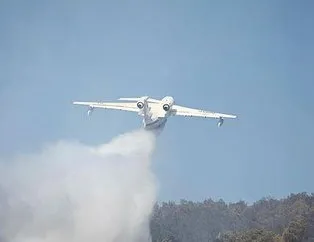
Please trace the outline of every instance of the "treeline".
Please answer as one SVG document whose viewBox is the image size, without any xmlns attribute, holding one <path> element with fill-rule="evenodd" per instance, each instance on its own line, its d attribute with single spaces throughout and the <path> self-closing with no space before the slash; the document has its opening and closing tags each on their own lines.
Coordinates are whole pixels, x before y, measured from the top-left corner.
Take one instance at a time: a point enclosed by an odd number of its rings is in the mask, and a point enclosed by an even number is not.
<svg viewBox="0 0 314 242">
<path fill-rule="evenodd" d="M 202 202 L 196 202 L 181 200 L 180 203 L 169 202 L 155 205 L 150 225 L 152 238 L 152 242 L 238 242 L 242 241 L 249 242 L 257 241 L 262 242 L 305 242 L 314 241 L 314 194 L 300 193 L 298 194 L 291 194 L 286 198 L 278 200 L 271 198 L 264 198 L 249 206 L 243 201 L 227 204 L 223 200 L 215 201 L 209 199 Z"/>
</svg>

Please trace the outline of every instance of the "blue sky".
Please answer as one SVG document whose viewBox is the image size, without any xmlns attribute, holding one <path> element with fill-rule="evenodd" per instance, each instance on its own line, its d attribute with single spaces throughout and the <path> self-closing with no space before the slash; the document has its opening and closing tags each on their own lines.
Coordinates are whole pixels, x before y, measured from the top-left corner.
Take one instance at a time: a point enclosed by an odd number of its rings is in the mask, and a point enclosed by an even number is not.
<svg viewBox="0 0 314 242">
<path fill-rule="evenodd" d="M 76 139 L 88 144 L 97 144 L 108 141 L 117 135 L 138 128 L 141 124 L 140 118 L 132 113 L 98 110 L 90 120 L 86 116 L 85 109 L 75 107 L 70 103 L 74 100 L 113 100 L 124 96 L 128 97 L 146 95 L 158 98 L 171 94 L 178 104 L 215 111 L 238 114 L 239 119 L 225 122 L 221 129 L 217 129 L 215 120 L 174 117 L 168 123 L 164 132 L 159 138 L 153 168 L 160 184 L 159 200 L 177 200 L 182 199 L 201 200 L 209 197 L 229 201 L 245 200 L 251 202 L 266 196 L 282 197 L 292 192 L 314 192 L 314 165 L 312 153 L 314 140 L 314 90 L 314 31 L 314 5 L 312 1 L 225 1 L 26 1 L 0 1 L 0 105 L 2 113 L 0 117 L 0 151 L 2 157 L 39 150 L 42 145 L 62 139 Z"/>
</svg>

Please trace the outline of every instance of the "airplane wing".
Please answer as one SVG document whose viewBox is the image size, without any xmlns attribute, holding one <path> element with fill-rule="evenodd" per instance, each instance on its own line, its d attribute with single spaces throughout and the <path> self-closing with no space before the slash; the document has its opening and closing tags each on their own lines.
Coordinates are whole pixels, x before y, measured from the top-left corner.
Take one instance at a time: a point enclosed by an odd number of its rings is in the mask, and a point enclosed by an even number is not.
<svg viewBox="0 0 314 242">
<path fill-rule="evenodd" d="M 173 105 L 172 110 L 172 115 L 177 116 L 195 117 L 212 118 L 220 119 L 221 118 L 236 118 L 236 116 L 234 115 L 219 113 L 208 111 L 197 109 L 189 108 L 177 105 Z"/>
<path fill-rule="evenodd" d="M 92 108 L 96 108 L 113 109 L 118 110 L 129 111 L 138 112 L 139 110 L 136 105 L 136 102 L 97 102 L 73 102 L 73 104 L 79 105 L 83 105 L 88 106 Z"/>
</svg>

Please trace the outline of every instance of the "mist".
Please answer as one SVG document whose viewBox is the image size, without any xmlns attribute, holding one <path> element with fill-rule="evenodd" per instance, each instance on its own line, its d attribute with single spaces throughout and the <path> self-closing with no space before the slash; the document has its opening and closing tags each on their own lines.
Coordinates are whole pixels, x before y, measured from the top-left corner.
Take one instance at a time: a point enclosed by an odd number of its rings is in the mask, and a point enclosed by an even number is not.
<svg viewBox="0 0 314 242">
<path fill-rule="evenodd" d="M 149 220 L 155 202 L 157 189 L 155 178 L 151 170 L 151 159 L 155 146 L 155 136 L 151 133 L 141 129 L 118 136 L 108 143 L 93 147 L 85 145 L 77 141 L 63 141 L 46 145 L 38 153 L 18 155 L 8 160 L 0 159 L 0 242 L 6 242 L 72 242 L 133 242 L 150 241 Z"/>
</svg>

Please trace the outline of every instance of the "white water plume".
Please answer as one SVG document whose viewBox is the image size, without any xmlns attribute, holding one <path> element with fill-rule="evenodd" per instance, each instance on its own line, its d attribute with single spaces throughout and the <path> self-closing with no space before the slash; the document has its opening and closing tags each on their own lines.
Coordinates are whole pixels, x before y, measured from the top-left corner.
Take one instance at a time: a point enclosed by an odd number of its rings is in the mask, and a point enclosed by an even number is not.
<svg viewBox="0 0 314 242">
<path fill-rule="evenodd" d="M 10 160 L 0 160 L 0 242 L 126 242 L 134 242 L 149 241 L 149 219 L 155 201 L 156 191 L 156 183 L 150 167 L 152 153 L 155 146 L 155 136 L 149 132 L 140 130 L 118 136 L 109 143 L 94 147 L 90 147 L 77 142 L 64 141 L 44 147 L 42 151 L 35 154 L 21 155 Z"/>
</svg>

